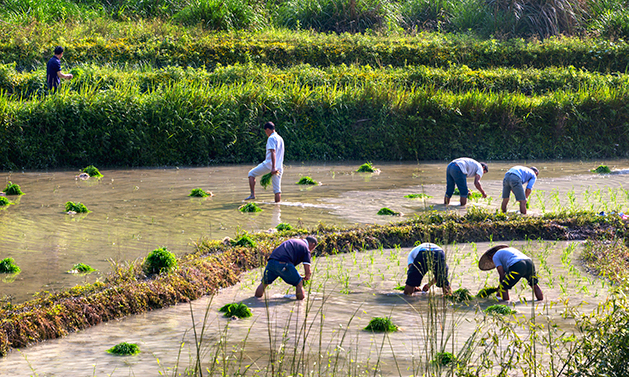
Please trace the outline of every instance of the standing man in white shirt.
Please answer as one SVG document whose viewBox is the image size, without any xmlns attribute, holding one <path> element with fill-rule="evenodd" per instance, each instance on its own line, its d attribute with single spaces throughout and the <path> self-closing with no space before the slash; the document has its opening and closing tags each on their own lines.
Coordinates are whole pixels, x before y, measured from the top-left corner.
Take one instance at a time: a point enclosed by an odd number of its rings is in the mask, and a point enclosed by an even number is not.
<svg viewBox="0 0 629 377">
<path fill-rule="evenodd" d="M 446 174 L 447 180 L 447 186 L 444 200 L 444 204 L 448 205 L 454 192 L 455 185 L 459 188 L 460 196 L 460 203 L 462 207 L 466 205 L 469 192 L 467 185 L 467 178 L 474 178 L 474 185 L 480 192 L 485 199 L 487 196 L 481 185 L 480 181 L 484 173 L 488 173 L 488 166 L 484 163 L 480 163 L 473 159 L 465 157 L 453 160 L 448 166 Z"/>
<path fill-rule="evenodd" d="M 510 196 L 512 190 L 516 199 L 520 204 L 520 213 L 523 214 L 527 213 L 526 203 L 532 191 L 533 185 L 535 184 L 539 171 L 536 167 L 532 167 L 528 168 L 523 166 L 515 166 L 507 171 L 503 180 L 503 189 L 502 196 L 503 200 L 501 206 L 502 212 L 506 212 Z M 524 184 L 526 184 L 526 189 L 524 189 Z"/>
<path fill-rule="evenodd" d="M 281 178 L 283 171 L 284 149 L 284 142 L 282 138 L 275 130 L 275 125 L 271 122 L 267 122 L 264 126 L 264 130 L 267 136 L 266 151 L 266 159 L 257 166 L 249 171 L 248 175 L 250 190 L 250 196 L 244 199 L 247 200 L 255 199 L 255 189 L 256 177 L 269 173 L 272 173 L 272 185 L 275 196 L 275 202 L 279 203 L 281 200 Z"/>
</svg>

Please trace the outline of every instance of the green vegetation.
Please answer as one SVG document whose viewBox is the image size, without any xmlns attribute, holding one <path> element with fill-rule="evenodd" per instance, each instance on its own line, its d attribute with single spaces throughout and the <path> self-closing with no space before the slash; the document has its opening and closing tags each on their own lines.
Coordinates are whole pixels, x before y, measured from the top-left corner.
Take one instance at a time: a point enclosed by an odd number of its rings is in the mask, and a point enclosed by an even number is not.
<svg viewBox="0 0 629 377">
<path fill-rule="evenodd" d="M 252 312 L 246 304 L 240 303 L 230 303 L 232 304 L 227 304 L 220 308 L 218 311 L 224 313 L 224 317 L 228 317 L 247 318 L 252 316 Z"/>
<path fill-rule="evenodd" d="M 469 301 L 473 299 L 473 297 L 468 289 L 464 288 L 460 288 L 456 290 L 451 295 L 447 297 L 450 300 L 454 302 L 460 303 Z"/>
<path fill-rule="evenodd" d="M 107 352 L 111 354 L 123 356 L 130 355 L 134 355 L 139 354 L 140 350 L 137 344 L 132 343 L 122 342 L 107 350 Z"/>
<path fill-rule="evenodd" d="M 367 162 L 363 164 L 355 171 L 358 172 L 363 172 L 372 173 L 377 171 L 377 169 L 369 162 Z"/>
<path fill-rule="evenodd" d="M 5 206 L 7 206 L 13 204 L 10 200 L 3 196 L 0 196 L 0 207 Z"/>
<path fill-rule="evenodd" d="M 386 207 L 382 207 L 377 213 L 377 215 L 396 216 L 400 216 L 400 212 L 396 212 Z"/>
<path fill-rule="evenodd" d="M 190 194 L 189 195 L 189 196 L 194 197 L 206 197 L 211 196 L 211 193 L 206 192 L 202 189 L 200 188 L 194 188 L 196 189 L 192 189 Z"/>
<path fill-rule="evenodd" d="M 515 313 L 517 312 L 508 306 L 500 304 L 495 304 L 497 305 L 492 305 L 486 308 L 484 311 L 489 314 L 510 315 Z"/>
<path fill-rule="evenodd" d="M 169 273 L 177 267 L 177 259 L 175 255 L 164 247 L 160 247 L 150 252 L 146 258 L 143 267 L 144 272 L 148 275 L 149 274 Z"/>
<path fill-rule="evenodd" d="M 593 172 L 601 174 L 607 174 L 611 173 L 611 169 L 606 165 L 600 165 L 596 168 L 591 170 Z"/>
<path fill-rule="evenodd" d="M 399 285 L 395 287 L 392 289 L 399 291 L 404 291 L 405 287 L 405 285 Z"/>
<path fill-rule="evenodd" d="M 295 183 L 299 185 L 315 185 L 318 183 L 310 177 L 308 176 L 304 176 L 299 179 L 299 181 Z"/>
<path fill-rule="evenodd" d="M 9 181 L 6 187 L 3 191 L 6 195 L 22 195 L 24 194 L 21 190 L 20 186 L 16 184 L 14 184 L 10 181 Z"/>
<path fill-rule="evenodd" d="M 431 362 L 442 366 L 446 366 L 450 364 L 451 363 L 456 361 L 456 358 L 452 353 L 448 352 L 438 352 L 435 354 L 435 358 Z"/>
<path fill-rule="evenodd" d="M 370 320 L 368 325 L 363 329 L 365 330 L 375 332 L 393 332 L 398 331 L 398 327 L 391 322 L 390 318 L 375 317 Z"/>
<path fill-rule="evenodd" d="M 481 298 L 486 298 L 490 296 L 498 291 L 498 288 L 494 287 L 484 287 L 477 293 L 476 297 Z"/>
<path fill-rule="evenodd" d="M 260 182 L 261 186 L 266 190 L 267 188 L 271 183 L 272 174 L 270 173 L 266 173 L 268 174 L 265 174 L 261 177 Z"/>
<path fill-rule="evenodd" d="M 90 165 L 83 169 L 83 172 L 87 173 L 90 177 L 101 178 L 104 176 L 100 173 L 99 169 L 92 165 Z"/>
<path fill-rule="evenodd" d="M 236 246 L 247 247 L 255 247 L 257 243 L 253 240 L 249 234 L 246 233 L 242 235 L 238 238 L 239 239 L 232 242 L 232 245 Z"/>
<path fill-rule="evenodd" d="M 77 263 L 79 264 L 74 264 L 70 272 L 86 273 L 90 273 L 97 270 L 88 265 L 83 263 Z"/>
<path fill-rule="evenodd" d="M 425 199 L 432 198 L 432 196 L 423 193 L 419 193 L 417 194 L 409 194 L 404 196 L 405 198 L 414 199 Z"/>
<path fill-rule="evenodd" d="M 85 205 L 79 202 L 75 203 L 71 201 L 67 201 L 65 205 L 65 211 L 68 212 L 82 213 L 86 213 L 90 212 Z"/>
<path fill-rule="evenodd" d="M 238 208 L 241 212 L 246 213 L 255 212 L 253 213 L 262 211 L 262 209 L 258 207 L 255 203 L 251 202 L 250 202 L 243 205 Z"/>
<path fill-rule="evenodd" d="M 276 227 L 277 230 L 280 231 L 285 231 L 292 230 L 293 228 L 293 226 L 288 223 L 279 223 Z"/>
<path fill-rule="evenodd" d="M 14 273 L 18 273 L 21 271 L 20 267 L 16 265 L 14 259 L 9 257 L 4 259 L 0 261 L 0 273 L 7 273 L 11 274 Z"/>
</svg>

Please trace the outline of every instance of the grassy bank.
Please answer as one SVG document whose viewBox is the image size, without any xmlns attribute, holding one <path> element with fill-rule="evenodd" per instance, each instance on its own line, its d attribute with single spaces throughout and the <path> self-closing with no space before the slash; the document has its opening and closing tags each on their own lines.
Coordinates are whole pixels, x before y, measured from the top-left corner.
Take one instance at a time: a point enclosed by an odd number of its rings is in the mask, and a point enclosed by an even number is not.
<svg viewBox="0 0 629 377">
<path fill-rule="evenodd" d="M 431 212 L 410 221 L 384 226 L 370 226 L 344 229 L 320 225 L 316 228 L 284 231 L 274 235 L 264 234 L 251 235 L 257 245 L 252 247 L 227 246 L 217 241 L 200 241 L 197 251 L 180 259 L 176 270 L 168 274 L 147 277 L 142 270 L 140 260 L 116 267 L 104 282 L 77 287 L 57 293 L 42 292 L 28 302 L 14 306 L 7 303 L 0 311 L 0 354 L 4 355 L 11 348 L 22 348 L 31 343 L 59 337 L 71 332 L 114 319 L 195 299 L 203 295 L 216 292 L 219 288 L 235 284 L 241 272 L 260 266 L 274 247 L 286 238 L 316 233 L 320 242 L 316 254 L 322 255 L 346 252 L 357 249 L 400 246 L 409 247 L 419 240 L 442 243 L 526 239 L 546 239 L 559 240 L 588 238 L 593 240 L 610 239 L 625 236 L 628 226 L 620 220 L 596 216 L 592 213 L 566 213 L 559 215 L 547 214 L 543 218 L 507 216 L 480 211 L 472 211 L 464 217 Z"/>
</svg>

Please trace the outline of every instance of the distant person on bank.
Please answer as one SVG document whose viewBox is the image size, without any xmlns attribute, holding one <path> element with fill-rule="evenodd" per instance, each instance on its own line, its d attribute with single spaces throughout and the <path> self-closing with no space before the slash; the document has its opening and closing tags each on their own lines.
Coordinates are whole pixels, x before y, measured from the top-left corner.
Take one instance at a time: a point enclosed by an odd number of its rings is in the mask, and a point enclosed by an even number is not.
<svg viewBox="0 0 629 377">
<path fill-rule="evenodd" d="M 526 203 L 532 191 L 533 185 L 535 184 L 539 171 L 536 167 L 515 166 L 507 171 L 503 180 L 502 202 L 501 207 L 502 212 L 506 212 L 510 196 L 512 190 L 516 199 L 520 204 L 520 213 L 525 214 L 527 213 Z M 523 188 L 526 183 L 526 189 Z"/>
<path fill-rule="evenodd" d="M 279 277 L 287 283 L 296 287 L 296 299 L 303 300 L 305 296 L 303 285 L 304 280 L 309 280 L 311 275 L 311 253 L 317 245 L 317 240 L 314 236 L 309 236 L 304 239 L 292 239 L 284 242 L 271 253 L 260 284 L 255 291 L 255 297 L 262 297 L 267 286 L 271 284 Z M 302 277 L 298 272 L 295 266 L 300 265 L 298 264 L 303 263 L 305 275 Z"/>
<path fill-rule="evenodd" d="M 445 253 L 441 247 L 432 243 L 422 243 L 410 251 L 407 260 L 408 267 L 406 285 L 405 284 L 404 294 L 409 296 L 416 292 L 422 291 L 427 292 L 434 284 L 443 290 L 443 295 L 450 295 L 452 291 L 447 277 L 448 273 L 448 266 L 445 259 Z M 429 270 L 433 275 L 433 279 L 420 289 L 422 279 Z"/>
<path fill-rule="evenodd" d="M 267 122 L 264 126 L 264 130 L 267 136 L 266 151 L 266 159 L 257 166 L 249 171 L 248 175 L 250 190 L 250 195 L 245 200 L 255 199 L 255 189 L 256 177 L 261 176 L 268 173 L 272 173 L 272 185 L 275 196 L 275 202 L 281 202 L 281 179 L 283 171 L 284 149 L 284 142 L 281 136 L 275 130 L 275 125 L 271 122 Z"/>
<path fill-rule="evenodd" d="M 530 257 L 513 247 L 506 245 L 498 245 L 487 250 L 479 260 L 479 269 L 486 271 L 496 268 L 499 275 L 499 280 L 498 295 L 501 300 L 509 301 L 509 291 L 522 278 L 527 279 L 528 283 L 533 289 L 534 295 L 538 301 L 543 300 L 543 294 L 541 288 L 539 287 L 535 267 Z"/>
<path fill-rule="evenodd" d="M 467 178 L 474 178 L 474 185 L 480 192 L 485 199 L 487 196 L 481 185 L 480 181 L 484 173 L 488 173 L 488 166 L 484 163 L 480 163 L 473 159 L 464 157 L 453 160 L 447 167 L 446 173 L 447 185 L 444 201 L 444 205 L 448 205 L 454 192 L 455 186 L 458 187 L 460 194 L 460 203 L 462 207 L 466 205 L 469 192 L 467 184 Z"/>
<path fill-rule="evenodd" d="M 55 92 L 60 85 L 60 79 L 62 78 L 68 80 L 73 78 L 73 74 L 64 74 L 61 70 L 61 63 L 60 61 L 63 55 L 64 50 L 62 46 L 57 46 L 54 51 L 54 56 L 48 61 L 47 66 L 47 83 L 48 89 Z"/>
</svg>

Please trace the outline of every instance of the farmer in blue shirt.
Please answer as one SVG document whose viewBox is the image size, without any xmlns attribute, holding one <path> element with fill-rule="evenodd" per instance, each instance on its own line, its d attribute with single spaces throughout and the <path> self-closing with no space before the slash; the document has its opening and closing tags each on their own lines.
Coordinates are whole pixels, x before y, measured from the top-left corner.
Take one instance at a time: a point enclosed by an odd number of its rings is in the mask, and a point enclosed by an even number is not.
<svg viewBox="0 0 629 377">
<path fill-rule="evenodd" d="M 260 284 L 255 291 L 255 297 L 262 297 L 267 286 L 273 283 L 279 276 L 287 283 L 296 287 L 296 299 L 303 300 L 305 296 L 303 285 L 303 280 L 309 280 L 311 275 L 311 268 L 310 270 L 311 258 L 310 253 L 316 247 L 317 243 L 316 237 L 309 236 L 304 239 L 292 239 L 284 242 L 271 253 Z M 303 262 L 305 275 L 302 277 L 295 267 Z"/>
<path fill-rule="evenodd" d="M 533 288 L 535 298 L 539 301 L 543 300 L 543 293 L 538 284 L 538 279 L 533 261 L 526 255 L 516 248 L 505 245 L 497 245 L 486 251 L 481 257 L 478 265 L 481 270 L 486 271 L 496 268 L 499 275 L 499 287 L 497 288 L 499 299 L 505 301 L 509 301 L 509 289 L 513 288 L 518 281 L 522 278 L 527 279 L 529 286 Z"/>
<path fill-rule="evenodd" d="M 411 250 L 407 258 L 407 263 L 408 267 L 407 274 L 407 279 L 405 285 L 404 294 L 409 296 L 416 292 L 422 291 L 427 292 L 435 283 L 437 287 L 441 287 L 445 296 L 451 294 L 451 288 L 447 277 L 448 273 L 448 267 L 443 249 L 438 245 L 431 243 L 422 243 Z M 420 289 L 422 279 L 428 272 L 432 272 L 434 278 Z"/>
<path fill-rule="evenodd" d="M 526 203 L 532 191 L 533 185 L 535 184 L 539 171 L 536 167 L 532 167 L 528 168 L 523 166 L 515 166 L 507 171 L 503 180 L 503 188 L 502 197 L 503 199 L 501 207 L 502 212 L 506 212 L 508 203 L 510 198 L 510 192 L 513 191 L 517 201 L 520 202 L 520 214 L 527 214 Z M 526 183 L 526 190 L 523 188 Z"/>
<path fill-rule="evenodd" d="M 73 74 L 64 74 L 61 70 L 61 66 L 60 59 L 62 58 L 64 50 L 62 46 L 57 46 L 54 51 L 54 56 L 48 61 L 47 66 L 47 85 L 49 90 L 56 91 L 60 83 L 60 78 L 68 80 L 73 78 Z"/>
</svg>

